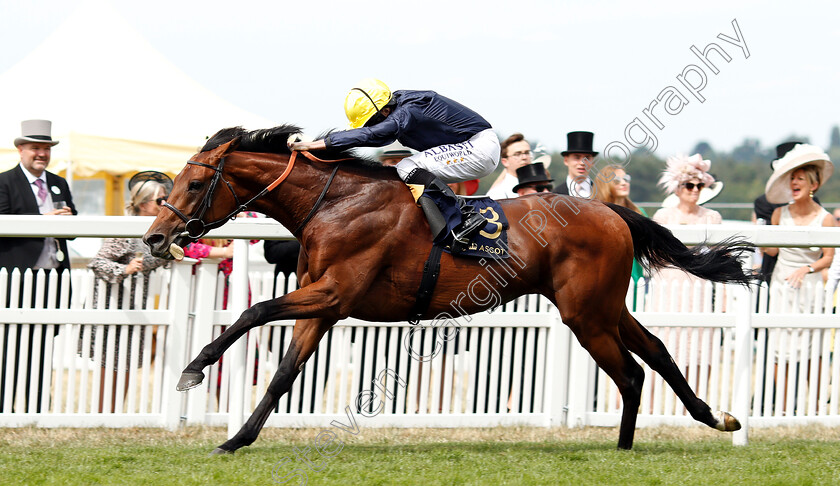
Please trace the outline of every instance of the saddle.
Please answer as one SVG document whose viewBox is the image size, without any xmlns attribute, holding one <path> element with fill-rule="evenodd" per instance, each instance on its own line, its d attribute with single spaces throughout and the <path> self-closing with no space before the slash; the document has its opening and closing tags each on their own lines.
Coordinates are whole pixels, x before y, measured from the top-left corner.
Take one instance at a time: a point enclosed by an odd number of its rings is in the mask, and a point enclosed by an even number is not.
<svg viewBox="0 0 840 486">
<path fill-rule="evenodd" d="M 465 202 L 474 206 L 479 213 L 487 219 L 487 223 L 464 252 L 455 253 L 460 257 L 500 259 L 509 257 L 507 239 L 508 221 L 500 205 L 494 200 L 486 196 L 457 196 Z M 440 272 L 440 258 L 444 251 L 452 253 L 450 249 L 452 229 L 460 223 L 460 214 L 457 209 L 450 212 L 443 212 L 442 221 L 429 221 L 433 234 L 442 236 L 441 240 L 433 242 L 429 256 L 424 265 L 422 279 L 416 295 L 416 301 L 408 319 L 410 323 L 417 324 L 422 316 L 428 309 Z M 424 193 L 418 200 L 418 204 L 422 205 L 425 198 L 428 204 L 434 204 L 435 193 Z M 424 227 L 418 231 L 425 231 Z"/>
</svg>

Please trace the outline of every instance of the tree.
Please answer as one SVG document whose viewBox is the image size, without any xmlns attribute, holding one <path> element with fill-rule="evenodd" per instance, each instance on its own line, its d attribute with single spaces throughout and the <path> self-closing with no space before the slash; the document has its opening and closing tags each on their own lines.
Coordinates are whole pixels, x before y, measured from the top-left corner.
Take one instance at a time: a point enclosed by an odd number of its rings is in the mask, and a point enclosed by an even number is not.
<svg viewBox="0 0 840 486">
<path fill-rule="evenodd" d="M 708 142 L 704 141 L 699 141 L 690 154 L 700 154 L 704 159 L 708 159 L 710 160 L 716 158 L 716 154 L 714 150 Z"/>
<path fill-rule="evenodd" d="M 741 145 L 734 148 L 731 157 L 737 162 L 752 162 L 758 159 L 763 158 L 763 154 L 761 152 L 760 142 L 758 139 L 750 138 L 745 138 Z"/>
<path fill-rule="evenodd" d="M 830 140 L 830 144 L 829 149 L 840 149 L 840 128 L 836 125 L 831 129 Z"/>
</svg>

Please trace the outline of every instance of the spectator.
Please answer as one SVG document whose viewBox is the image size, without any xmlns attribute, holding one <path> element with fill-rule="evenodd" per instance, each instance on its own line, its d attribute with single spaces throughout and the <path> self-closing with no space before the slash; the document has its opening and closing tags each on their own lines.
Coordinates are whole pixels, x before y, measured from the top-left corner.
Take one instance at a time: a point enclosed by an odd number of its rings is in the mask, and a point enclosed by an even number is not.
<svg viewBox="0 0 840 486">
<path fill-rule="evenodd" d="M 518 168 L 531 164 L 532 160 L 531 146 L 522 133 L 514 133 L 501 143 L 501 163 L 504 167 L 504 171 L 494 182 L 487 194 L 490 198 L 497 199 L 514 198 L 518 196 L 512 188 L 518 184 L 518 179 L 516 174 Z"/>
<path fill-rule="evenodd" d="M 456 195 L 461 196 L 473 196 L 478 189 L 480 180 L 476 179 L 460 182 L 451 183 L 447 184 L 453 191 Z"/>
<path fill-rule="evenodd" d="M 521 196 L 543 192 L 550 192 L 553 188 L 553 180 L 549 177 L 543 163 L 535 163 L 519 167 L 516 171 L 518 183 L 512 188 L 517 196 Z"/>
<path fill-rule="evenodd" d="M 668 192 L 676 195 L 678 203 L 674 206 L 661 208 L 653 215 L 653 220 L 663 225 L 714 224 L 722 223 L 722 216 L 716 211 L 700 206 L 702 191 L 706 188 L 710 189 L 704 198 L 704 202 L 720 192 L 721 184 L 716 182 L 708 172 L 711 162 L 703 159 L 698 153 L 690 157 L 682 156 L 668 157 L 666 170 L 661 177 L 659 183 Z M 666 281 L 670 286 L 688 283 L 695 285 L 703 281 L 680 270 L 666 268 L 658 271 L 654 276 L 654 283 L 660 285 Z M 672 302 L 673 308 L 688 312 L 699 311 L 702 309 L 692 309 L 692 303 L 688 302 L 680 308 L 680 292 L 676 300 Z M 653 297 L 654 302 L 660 301 L 656 291 Z"/>
<path fill-rule="evenodd" d="M 229 277 L 232 271 L 232 265 L 233 249 L 232 240 L 203 238 L 196 242 L 188 244 L 184 249 L 185 257 L 200 260 L 207 258 L 221 258 L 222 260 L 219 264 L 219 270 L 225 275 L 225 281 L 222 306 L 222 309 L 227 309 L 228 297 Z"/>
<path fill-rule="evenodd" d="M 630 189 L 631 177 L 621 165 L 608 165 L 601 169 L 595 178 L 595 189 L 594 198 L 604 202 L 623 206 L 647 217 L 647 213 L 641 208 L 634 204 L 629 197 Z M 635 285 L 643 275 L 643 269 L 639 262 L 634 259 L 631 275 Z"/>
<path fill-rule="evenodd" d="M 723 184 L 714 181 L 714 177 L 708 173 L 711 162 L 696 154 L 689 157 L 682 155 L 668 158 L 666 169 L 658 183 L 668 192 L 676 195 L 676 205 L 659 209 L 653 216 L 653 220 L 661 224 L 722 224 L 722 217 L 718 212 L 699 206 L 700 201 L 705 202 L 720 192 Z M 677 269 L 666 268 L 661 269 L 652 276 L 651 300 L 654 310 L 664 311 L 699 312 L 704 311 L 703 304 L 705 300 L 704 281 Z M 678 346 L 673 354 L 674 360 L 686 376 L 691 386 L 695 388 L 699 385 L 701 372 L 710 372 L 690 364 L 692 343 L 696 345 L 698 358 L 710 350 L 711 342 L 707 331 L 702 328 L 685 328 L 681 330 L 683 338 L 678 340 Z M 680 329 L 666 332 L 658 337 L 668 343 L 668 332 L 677 332 L 679 337 Z M 689 299 L 684 303 L 682 299 L 687 284 L 689 288 Z M 663 295 L 660 290 L 667 283 L 667 294 Z M 663 308 L 666 303 L 670 303 L 671 309 Z M 675 292 L 674 286 L 678 286 Z"/>
<path fill-rule="evenodd" d="M 769 224 L 771 219 L 772 214 L 775 209 L 785 204 L 773 204 L 768 202 L 765 194 L 763 194 L 754 200 L 754 206 L 753 221 L 758 224 Z M 772 273 L 776 263 L 776 257 L 765 254 L 763 254 L 761 261 L 761 278 L 769 285 Z M 775 164 L 788 152 L 796 145 L 802 143 L 797 141 L 790 141 L 777 145 L 776 150 L 776 158 L 771 163 L 771 169 L 775 169 Z"/>
<path fill-rule="evenodd" d="M 778 161 L 766 186 L 766 196 L 769 203 L 784 204 L 774 210 L 771 217 L 771 225 L 818 227 L 835 227 L 835 218 L 813 199 L 815 194 L 831 175 L 833 171 L 833 165 L 826 154 L 818 147 L 807 144 L 797 144 Z M 813 311 L 814 292 L 823 291 L 821 272 L 831 264 L 835 251 L 833 247 L 812 248 L 765 248 L 765 254 L 778 257 L 772 273 L 770 284 L 770 308 L 779 312 L 796 312 L 809 313 Z M 796 408 L 789 409 L 787 405 L 787 392 L 789 384 L 794 389 L 793 404 L 797 402 L 799 367 L 804 364 L 807 370 L 806 376 L 810 376 L 810 355 L 811 345 L 810 341 L 801 344 L 791 355 L 787 349 L 775 351 L 774 383 L 777 383 L 780 358 L 784 359 L 785 367 L 784 374 L 789 377 L 790 367 L 795 366 L 797 371 L 793 384 L 786 379 L 782 388 L 783 398 L 783 413 L 796 413 Z M 787 292 L 787 299 L 782 299 L 784 287 L 799 289 L 804 286 L 804 292 Z M 819 381 L 816 386 L 819 395 Z"/>
<path fill-rule="evenodd" d="M 835 254 L 831 264 L 827 272 L 827 282 L 826 287 L 831 295 L 833 296 L 840 282 L 840 252 L 835 250 Z M 835 221 L 835 226 L 840 226 L 840 208 L 834 210 L 833 214 Z"/>
<path fill-rule="evenodd" d="M 300 250 L 300 243 L 296 240 L 266 240 L 264 244 L 264 256 L 267 262 L 275 264 L 273 296 L 277 297 L 296 290 L 288 287 L 288 278 L 290 274 L 296 272 Z M 286 282 L 283 289 L 276 288 L 277 277 L 280 273 L 284 274 Z"/>
<path fill-rule="evenodd" d="M 833 172 L 833 165 L 826 154 L 818 147 L 807 144 L 796 144 L 778 163 L 766 186 L 767 200 L 771 203 L 782 204 L 792 200 L 790 204 L 774 209 L 770 223 L 777 225 L 794 226 L 831 227 L 835 226 L 835 218 L 814 200 L 814 195 Z M 834 247 L 820 248 L 765 248 L 765 254 L 778 257 L 771 279 L 771 305 L 774 298 L 786 284 L 795 289 L 805 284 L 814 289 L 822 289 L 821 270 L 829 267 L 834 256 Z M 799 311 L 808 312 L 806 302 L 810 303 L 813 299 L 801 299 Z"/>
<path fill-rule="evenodd" d="M 20 164 L 0 175 L 0 214 L 35 215 L 73 215 L 77 214 L 66 179 L 46 170 L 50 163 L 52 147 L 59 143 L 51 138 L 51 122 L 47 120 L 26 120 L 21 123 L 21 136 L 13 140 L 20 156 Z M 48 273 L 54 269 L 60 272 L 71 269 L 66 239 L 46 238 L 3 238 L 0 247 L 0 267 L 9 270 L 9 285 L 12 269 L 43 269 Z M 23 410 L 18 407 L 18 411 L 29 410 L 30 383 L 38 382 L 36 410 L 41 410 L 42 378 L 45 368 L 45 355 L 41 352 L 36 378 L 36 370 L 30 367 L 31 360 L 21 366 L 5 355 L 7 346 L 0 353 L 0 404 L 4 403 L 6 389 L 12 389 L 12 401 L 14 405 L 18 379 L 25 380 L 26 384 L 23 399 Z M 59 280 L 56 295 L 44 295 L 44 306 L 51 300 L 56 303 L 61 292 L 61 280 Z M 16 352 L 20 353 L 22 326 L 17 324 Z M 5 325 L 3 332 L 3 342 L 8 343 L 10 325 Z M 41 334 L 40 349 L 44 351 L 47 338 L 47 332 Z M 28 345 L 27 356 L 31 356 L 35 344 L 31 339 Z M 21 279 L 20 300 L 16 305 L 23 305 L 23 279 Z M 32 291 L 32 302 L 27 303 L 27 307 L 35 304 L 36 292 Z M 9 306 L 8 296 L 3 296 L 3 306 Z M 14 372 L 7 374 L 6 366 L 13 366 Z M 10 375 L 13 383 L 5 383 Z"/>
<path fill-rule="evenodd" d="M 65 179 L 46 170 L 51 160 L 51 148 L 60 142 L 51 139 L 51 122 L 46 120 L 28 120 L 21 123 L 22 135 L 14 141 L 20 155 L 20 164 L 12 169 L 0 174 L 0 214 L 61 215 L 73 215 L 77 214 L 68 185 Z M 0 251 L 0 266 L 9 269 L 56 269 L 60 271 L 71 268 L 65 239 L 43 238 L 4 238 Z"/>
<path fill-rule="evenodd" d="M 150 273 L 155 269 L 168 263 L 167 260 L 152 256 L 149 249 L 140 238 L 106 238 L 101 248 L 88 264 L 88 268 L 94 271 L 96 278 L 111 284 L 120 284 L 127 278 L 131 278 L 129 308 L 133 309 L 138 284 L 142 286 L 142 296 L 141 307 L 146 308 Z M 134 175 L 129 182 L 130 199 L 126 206 L 126 212 L 132 216 L 156 216 L 173 185 L 172 180 L 164 174 L 156 171 L 145 171 Z M 105 392 L 105 372 L 108 367 L 113 369 L 113 382 L 114 391 L 109 411 L 114 411 L 116 396 L 119 355 L 119 347 L 115 350 L 113 363 L 106 363 L 107 351 L 106 346 L 109 328 L 105 327 L 102 341 L 98 344 L 102 350 L 101 373 L 102 373 L 99 403 L 99 411 L 102 412 Z M 116 289 L 118 293 L 116 300 L 118 309 L 123 309 L 123 285 L 108 286 L 105 297 L 105 309 L 111 300 L 111 292 Z M 141 328 L 139 339 L 140 357 L 138 363 L 142 363 L 145 329 Z M 96 349 L 95 330 L 91 329 L 91 342 L 90 357 L 93 358 Z M 133 326 L 128 328 L 128 342 L 127 349 L 131 349 L 134 330 Z M 123 326 L 117 326 L 114 342 L 118 345 Z M 95 307 L 99 298 L 97 285 L 93 297 Z M 127 394 L 129 376 L 126 372 L 124 389 Z M 130 365 L 130 357 L 126 357 L 126 371 Z M 142 274 L 142 283 L 138 277 Z"/>
<path fill-rule="evenodd" d="M 391 144 L 383 148 L 383 149 L 379 155 L 380 162 L 385 166 L 395 166 L 403 159 L 412 155 L 413 153 L 410 149 L 401 144 L 398 140 Z"/>
<path fill-rule="evenodd" d="M 594 136 L 593 132 L 577 131 L 567 133 L 567 150 L 560 153 L 564 159 L 564 164 L 568 169 L 568 175 L 565 183 L 559 185 L 554 189 L 555 193 L 588 198 L 592 196 L 593 182 L 589 175 L 590 170 L 598 153 L 592 150 Z"/>
</svg>

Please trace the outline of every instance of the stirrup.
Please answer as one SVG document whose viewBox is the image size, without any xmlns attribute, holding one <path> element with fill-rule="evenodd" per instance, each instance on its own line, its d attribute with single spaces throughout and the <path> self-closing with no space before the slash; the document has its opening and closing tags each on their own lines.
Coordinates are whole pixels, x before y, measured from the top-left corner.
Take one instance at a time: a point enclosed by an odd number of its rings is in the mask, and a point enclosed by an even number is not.
<svg viewBox="0 0 840 486">
<path fill-rule="evenodd" d="M 460 253 L 468 249 L 473 239 L 484 227 L 487 221 L 484 217 L 477 213 L 472 213 L 457 227 L 451 231 L 453 239 L 450 247 L 453 253 Z"/>
</svg>

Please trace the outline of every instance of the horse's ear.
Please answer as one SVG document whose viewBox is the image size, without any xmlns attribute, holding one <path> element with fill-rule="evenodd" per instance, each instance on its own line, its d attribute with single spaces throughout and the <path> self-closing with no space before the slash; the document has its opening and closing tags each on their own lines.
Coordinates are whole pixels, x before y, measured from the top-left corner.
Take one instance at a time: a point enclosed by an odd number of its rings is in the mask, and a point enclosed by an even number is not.
<svg viewBox="0 0 840 486">
<path fill-rule="evenodd" d="M 222 155 L 226 155 L 236 150 L 240 143 L 241 137 L 237 136 L 228 142 L 224 144 L 219 147 L 222 151 Z"/>
</svg>

